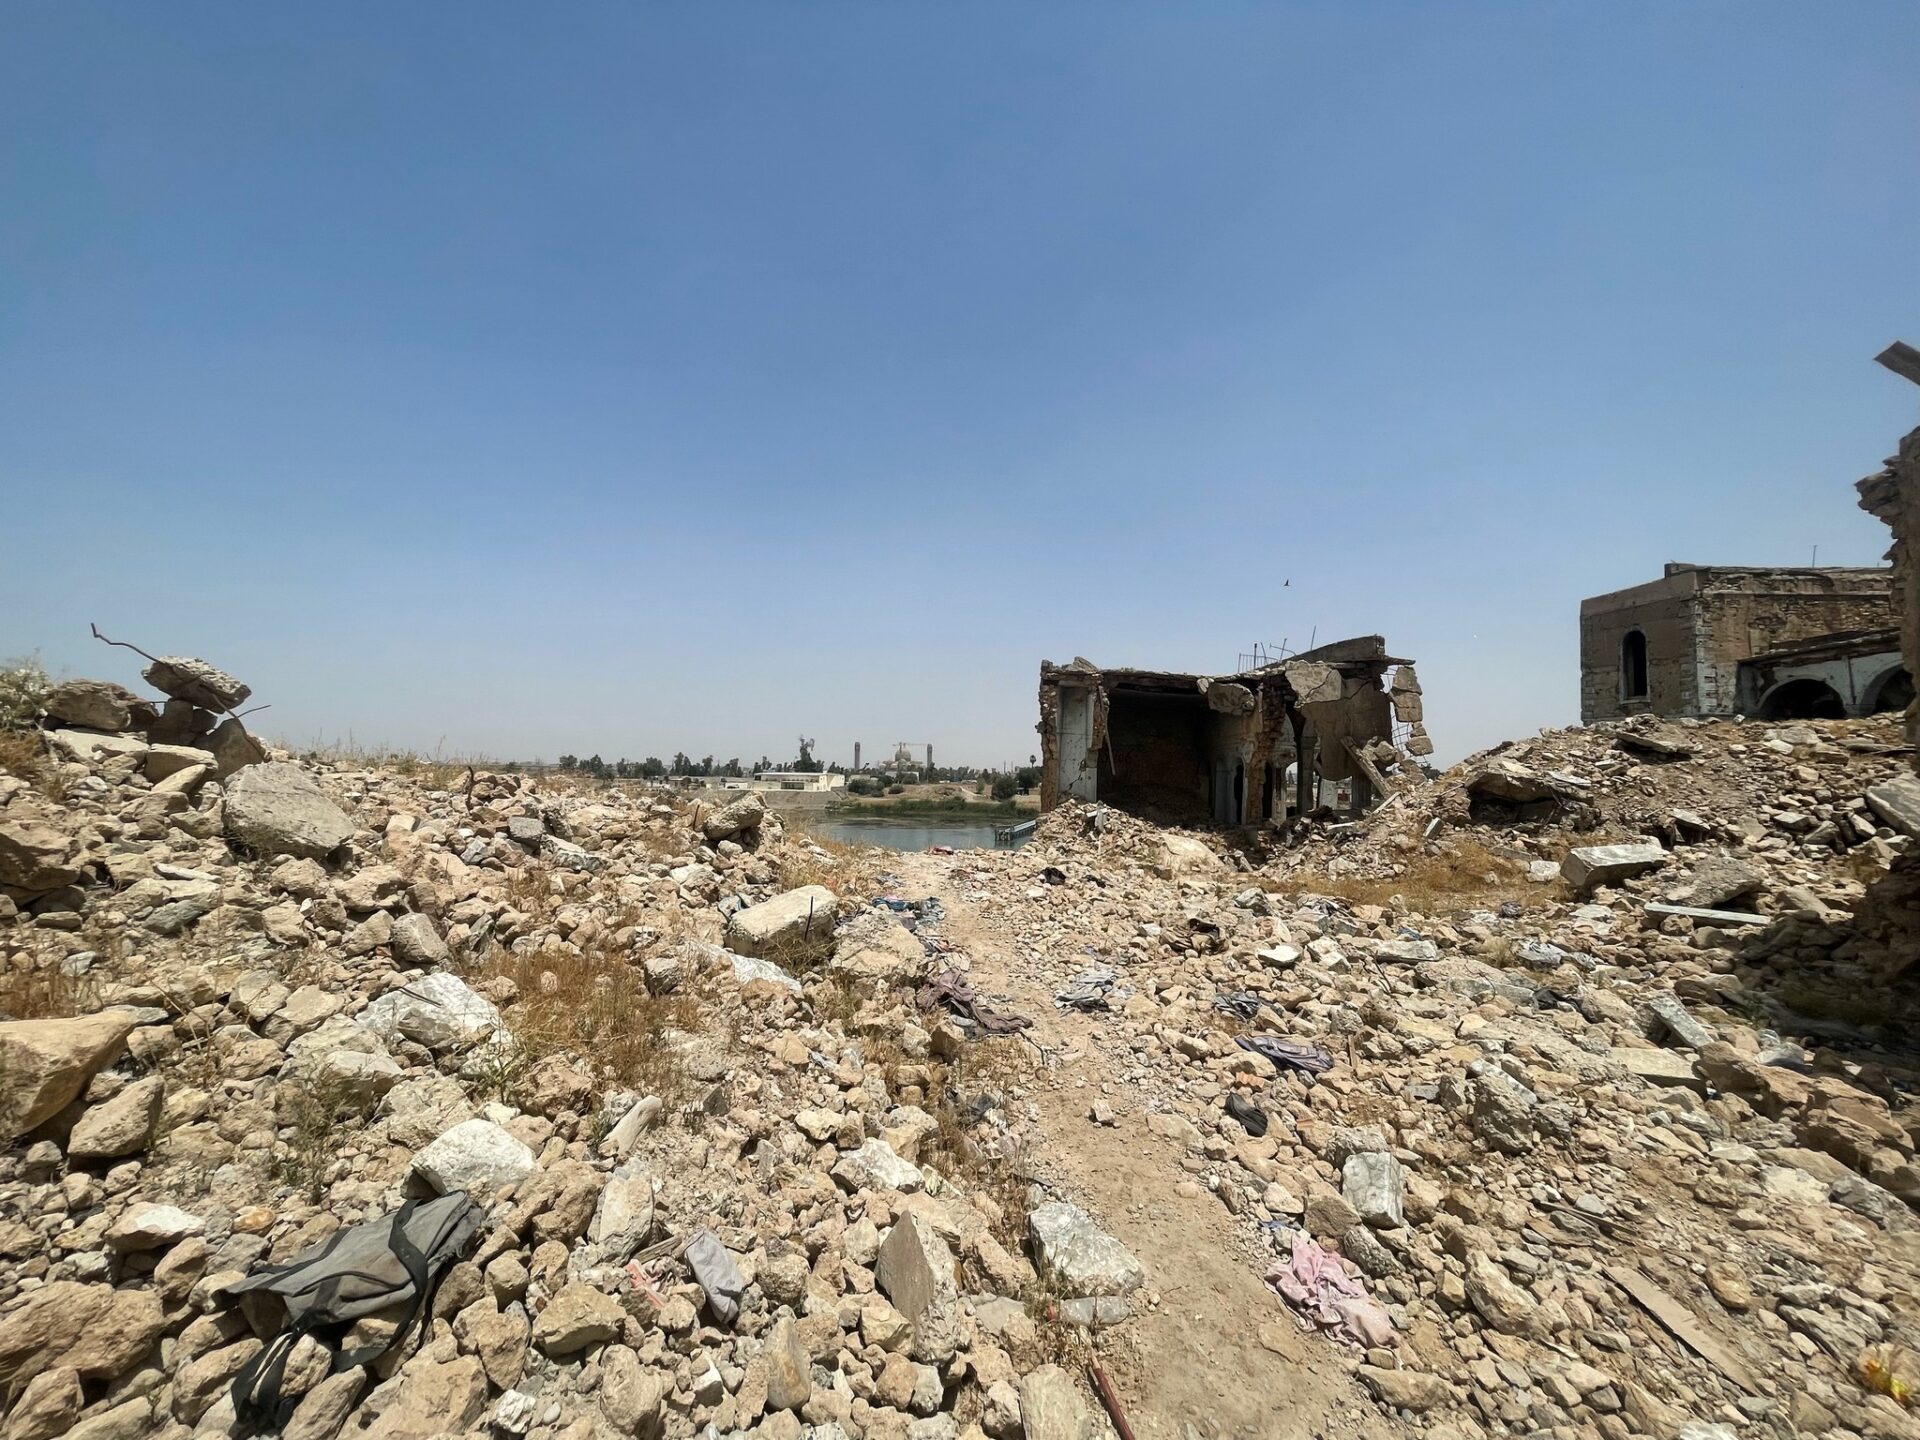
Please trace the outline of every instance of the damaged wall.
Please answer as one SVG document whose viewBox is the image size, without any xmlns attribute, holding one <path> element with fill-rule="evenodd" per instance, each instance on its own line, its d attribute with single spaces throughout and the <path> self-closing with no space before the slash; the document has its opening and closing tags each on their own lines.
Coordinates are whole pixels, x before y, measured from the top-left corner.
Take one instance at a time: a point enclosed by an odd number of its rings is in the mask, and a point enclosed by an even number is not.
<svg viewBox="0 0 1920 1440">
<path fill-rule="evenodd" d="M 1689 715 L 1737 714 L 1743 661 L 1771 648 L 1841 632 L 1881 628 L 1892 623 L 1891 571 L 1885 569 L 1850 567 L 1805 568 L 1703 567 L 1674 562 L 1660 579 L 1581 602 L 1581 718 L 1588 723 L 1632 714 Z M 1640 694 L 1628 683 L 1629 637 L 1637 634 L 1645 649 L 1645 688 Z"/>
<path fill-rule="evenodd" d="M 1370 787 L 1347 749 L 1383 742 L 1391 755 L 1395 717 L 1414 728 L 1409 743 L 1430 753 L 1422 721 L 1421 695 L 1411 665 L 1387 656 L 1380 636 L 1344 641 L 1253 671 L 1221 677 L 1124 669 L 1103 671 L 1081 657 L 1064 667 L 1043 662 L 1040 681 L 1041 806 L 1049 811 L 1068 798 L 1095 799 L 1163 823 L 1253 824 L 1285 818 L 1290 801 L 1318 808 L 1318 781 L 1351 781 L 1357 802 L 1365 803 Z M 1301 764 L 1304 739 L 1305 772 L 1289 790 L 1286 771 Z M 1393 665 L 1402 669 L 1391 696 L 1381 682 Z"/>
</svg>

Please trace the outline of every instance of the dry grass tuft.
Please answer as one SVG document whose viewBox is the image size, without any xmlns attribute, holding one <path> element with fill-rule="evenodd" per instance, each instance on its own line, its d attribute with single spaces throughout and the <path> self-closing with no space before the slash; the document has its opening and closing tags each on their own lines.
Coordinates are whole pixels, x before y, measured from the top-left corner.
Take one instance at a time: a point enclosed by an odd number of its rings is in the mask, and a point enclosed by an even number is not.
<svg viewBox="0 0 1920 1440">
<path fill-rule="evenodd" d="M 25 781 L 46 798 L 57 804 L 66 802 L 66 783 L 57 764 L 48 753 L 41 731 L 0 729 L 0 771 L 6 771 Z"/>
<path fill-rule="evenodd" d="M 1401 875 L 1381 878 L 1335 876 L 1316 878 L 1305 887 L 1355 904 L 1388 905 L 1398 902 L 1408 909 L 1426 914 L 1493 906 L 1508 900 L 1541 900 L 1549 889 L 1528 881 L 1526 860 L 1495 851 L 1470 836 L 1454 836 L 1432 844 L 1408 859 Z"/>
<path fill-rule="evenodd" d="M 15 1020 L 67 1018 L 91 1013 L 99 1008 L 97 988 L 89 978 L 71 975 L 57 968 L 0 972 L 0 1015 Z"/>
<path fill-rule="evenodd" d="M 923 1144 L 921 1158 L 957 1183 L 962 1190 L 989 1200 L 990 1230 L 1003 1247 L 1015 1254 L 1024 1252 L 1028 1188 L 1032 1177 L 1024 1156 L 996 1154 L 981 1144 L 971 1112 L 984 1099 L 991 1099 L 999 1110 L 1009 1105 L 1012 1088 L 1031 1071 L 1030 1052 L 1019 1038 L 1008 1036 L 971 1041 L 949 1061 L 927 1063 L 922 1106 L 935 1120 L 936 1128 Z"/>
<path fill-rule="evenodd" d="M 282 1086 L 278 1094 L 284 1096 L 278 1120 L 282 1133 L 275 1145 L 272 1158 L 273 1171 L 282 1182 L 304 1194 L 309 1204 L 318 1204 L 324 1191 L 326 1175 L 339 1154 L 339 1129 L 363 1121 L 369 1109 L 344 1082 L 311 1080 L 296 1086 Z"/>
<path fill-rule="evenodd" d="M 784 891 L 810 885 L 821 885 L 843 896 L 865 894 L 877 884 L 878 866 L 871 849 L 801 832 L 791 835 L 777 865 L 779 888 Z"/>
<path fill-rule="evenodd" d="M 641 971 L 618 952 L 595 950 L 584 953 L 505 954 L 491 969 L 516 984 L 520 995 L 505 1015 L 527 1065 L 558 1052 L 577 1060 L 600 1087 L 630 1088 L 657 1095 L 672 1109 L 690 1099 L 696 1084 L 686 1070 L 683 1045 L 700 1030 L 703 1017 L 700 1004 L 683 990 L 661 997 L 647 991 Z"/>
<path fill-rule="evenodd" d="M 537 918 L 549 918 L 564 898 L 555 891 L 553 870 L 545 864 L 528 861 L 508 870 L 505 876 L 504 891 L 507 902 L 516 910 Z"/>
</svg>

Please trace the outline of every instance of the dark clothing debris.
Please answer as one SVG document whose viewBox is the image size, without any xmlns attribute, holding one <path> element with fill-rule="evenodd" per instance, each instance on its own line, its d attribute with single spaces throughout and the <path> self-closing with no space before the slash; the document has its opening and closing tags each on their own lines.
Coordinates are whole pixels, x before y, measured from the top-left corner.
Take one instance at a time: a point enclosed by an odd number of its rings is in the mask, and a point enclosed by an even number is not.
<svg viewBox="0 0 1920 1440">
<path fill-rule="evenodd" d="M 988 1035 L 1006 1035 L 1028 1028 L 1033 1022 L 1027 1017 L 991 1008 L 976 995 L 967 976 L 960 971 L 949 969 L 935 975 L 917 991 L 916 1000 L 923 1010 L 941 1007 L 970 1022 Z"/>
<path fill-rule="evenodd" d="M 1261 997 L 1251 991 L 1224 992 L 1216 996 L 1214 1003 L 1215 1008 L 1240 1020 L 1250 1022 L 1256 1018 L 1263 1003 Z"/>
<path fill-rule="evenodd" d="M 1056 994 L 1056 1004 L 1064 1009 L 1087 1011 L 1108 1009 L 1113 1001 L 1128 999 L 1133 993 L 1130 987 L 1117 987 L 1117 973 L 1111 966 L 1097 965 L 1086 968 L 1065 988 Z"/>
<path fill-rule="evenodd" d="M 1254 1139 L 1263 1137 L 1268 1133 L 1269 1119 L 1265 1111 L 1239 1094 L 1230 1094 L 1226 1101 L 1226 1110 Z"/>
<path fill-rule="evenodd" d="M 1333 1062 L 1331 1055 L 1319 1046 L 1267 1035 L 1237 1037 L 1236 1044 L 1241 1048 L 1264 1056 L 1281 1069 L 1316 1075 L 1331 1069 Z"/>
</svg>

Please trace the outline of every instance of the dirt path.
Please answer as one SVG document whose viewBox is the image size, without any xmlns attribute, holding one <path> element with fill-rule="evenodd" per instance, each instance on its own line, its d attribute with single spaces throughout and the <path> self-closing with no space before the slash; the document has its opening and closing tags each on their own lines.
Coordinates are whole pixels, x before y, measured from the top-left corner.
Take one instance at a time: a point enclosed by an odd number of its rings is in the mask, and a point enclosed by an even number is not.
<svg viewBox="0 0 1920 1440">
<path fill-rule="evenodd" d="M 1231 1218 L 1218 1200 L 1181 1167 L 1182 1147 L 1150 1132 L 1137 1088 L 1127 1086 L 1100 1039 L 1124 1034 L 1124 1019 L 1059 1011 L 1051 996 L 1081 968 L 1085 956 L 1021 956 L 1005 918 L 984 914 L 955 872 L 970 863 L 965 857 L 912 854 L 898 868 L 907 893 L 938 895 L 949 914 L 941 931 L 968 954 L 976 990 L 1011 996 L 1052 1063 L 1037 1070 L 1031 1095 L 1048 1142 L 1036 1159 L 1043 1180 L 1090 1212 L 1141 1260 L 1157 1307 L 1136 1301 L 1134 1318 L 1100 1338 L 1101 1361 L 1117 1384 L 1139 1440 L 1290 1440 L 1295 1437 L 1387 1435 L 1392 1428 L 1357 1390 L 1329 1341 L 1300 1333 L 1237 1245 Z M 1091 1102 L 1104 1094 L 1118 1118 L 1112 1127 L 1090 1121 Z"/>
</svg>

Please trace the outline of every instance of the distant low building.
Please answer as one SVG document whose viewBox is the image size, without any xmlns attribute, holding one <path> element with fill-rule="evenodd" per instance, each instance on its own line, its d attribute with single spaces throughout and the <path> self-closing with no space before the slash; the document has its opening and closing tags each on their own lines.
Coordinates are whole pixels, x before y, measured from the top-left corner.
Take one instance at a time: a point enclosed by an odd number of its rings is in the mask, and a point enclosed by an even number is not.
<svg viewBox="0 0 1920 1440">
<path fill-rule="evenodd" d="M 1644 713 L 1667 716 L 1745 715 L 1771 719 L 1835 718 L 1902 709 L 1913 697 L 1912 680 L 1901 657 L 1889 567 L 1767 567 L 1705 566 L 1671 562 L 1657 580 L 1581 602 L 1581 717 L 1586 723 Z"/>
<path fill-rule="evenodd" d="M 838 772 L 761 771 L 750 777 L 730 777 L 721 781 L 721 787 L 727 790 L 825 792 L 844 788 L 846 777 Z"/>
</svg>

